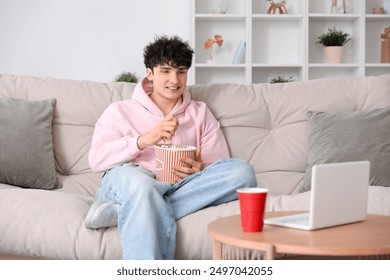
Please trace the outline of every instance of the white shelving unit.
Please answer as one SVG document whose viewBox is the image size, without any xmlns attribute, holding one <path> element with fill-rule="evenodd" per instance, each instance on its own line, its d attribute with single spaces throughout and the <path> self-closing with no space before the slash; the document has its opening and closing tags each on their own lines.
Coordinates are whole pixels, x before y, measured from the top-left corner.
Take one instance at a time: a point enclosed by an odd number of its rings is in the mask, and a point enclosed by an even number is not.
<svg viewBox="0 0 390 280">
<path fill-rule="evenodd" d="M 263 0 L 229 0 L 229 8 L 225 14 L 214 14 L 212 8 L 213 0 L 193 0 L 193 39 L 195 51 L 195 60 L 192 79 L 195 84 L 207 84 L 221 82 L 243 83 L 245 84 L 267 82 L 275 76 L 292 77 L 296 80 L 306 80 L 324 77 L 347 76 L 360 76 L 377 75 L 390 72 L 390 64 L 380 63 L 380 35 L 386 26 L 390 26 L 390 0 L 347 0 L 347 13 L 330 14 L 331 0 L 285 0 L 288 14 L 267 14 L 270 2 Z M 316 44 L 317 37 L 334 26 L 352 35 L 352 40 L 345 45 L 344 49 L 343 64 L 327 64 L 324 59 L 323 46 Z M 205 41 L 209 38 L 213 38 L 215 34 L 222 35 L 224 42 L 222 47 L 214 46 L 216 62 L 212 64 L 207 63 L 208 53 L 203 47 Z M 233 64 L 232 59 L 241 40 L 246 40 L 245 59 L 238 64 Z M 377 7 L 389 7 L 385 14 L 381 15 L 373 14 L 372 10 Z M 338 6 L 342 7 L 342 0 L 338 0 Z"/>
</svg>

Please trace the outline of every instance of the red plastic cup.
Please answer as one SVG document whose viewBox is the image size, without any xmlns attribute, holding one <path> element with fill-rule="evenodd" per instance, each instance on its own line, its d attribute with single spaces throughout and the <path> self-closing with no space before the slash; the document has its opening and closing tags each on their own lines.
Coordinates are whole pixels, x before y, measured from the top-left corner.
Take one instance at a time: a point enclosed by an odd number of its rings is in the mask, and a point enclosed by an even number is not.
<svg viewBox="0 0 390 280">
<path fill-rule="evenodd" d="M 263 228 L 264 216 L 266 200 L 268 189 L 262 188 L 242 188 L 237 190 L 239 200 L 241 216 L 241 222 L 242 228 L 244 232 L 261 232 Z"/>
</svg>

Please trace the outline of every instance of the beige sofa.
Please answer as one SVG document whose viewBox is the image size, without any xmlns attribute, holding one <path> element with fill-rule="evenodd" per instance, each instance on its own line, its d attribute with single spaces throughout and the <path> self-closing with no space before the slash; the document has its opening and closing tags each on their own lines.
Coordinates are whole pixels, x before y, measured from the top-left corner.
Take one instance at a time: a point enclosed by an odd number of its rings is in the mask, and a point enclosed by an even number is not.
<svg viewBox="0 0 390 280">
<path fill-rule="evenodd" d="M 130 97 L 135 84 L 123 83 L 108 83 L 42 78 L 12 75 L 0 75 L 0 98 L 12 98 L 32 100 L 56 99 L 52 132 L 56 175 L 63 187 L 50 190 L 23 188 L 0 183 L 0 258 L 33 257 L 52 259 L 121 259 L 121 248 L 116 227 L 92 231 L 84 226 L 84 217 L 92 203 L 102 175 L 91 172 L 87 158 L 95 122 L 110 103 Z M 330 112 L 366 111 L 390 106 L 390 74 L 374 77 L 344 78 L 332 78 L 282 84 L 258 84 L 244 85 L 228 84 L 200 85 L 189 87 L 194 100 L 204 100 L 220 122 L 232 156 L 248 160 L 256 171 L 259 186 L 270 189 L 267 204 L 267 211 L 308 209 L 310 192 L 300 192 L 308 161 L 308 137 L 307 110 Z M 207 234 L 207 224 L 220 217 L 239 213 L 238 201 L 201 210 L 178 221 L 177 259 L 211 259 L 212 241 Z M 368 213 L 390 215 L 390 188 L 370 185 Z"/>
</svg>

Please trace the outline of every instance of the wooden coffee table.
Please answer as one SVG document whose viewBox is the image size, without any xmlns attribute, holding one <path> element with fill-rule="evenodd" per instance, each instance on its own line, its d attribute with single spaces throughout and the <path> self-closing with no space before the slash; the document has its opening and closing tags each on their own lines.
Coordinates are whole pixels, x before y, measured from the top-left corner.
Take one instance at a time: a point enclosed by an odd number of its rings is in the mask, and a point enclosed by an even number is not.
<svg viewBox="0 0 390 280">
<path fill-rule="evenodd" d="M 374 215 L 369 214 L 365 221 L 334 227 L 310 231 L 300 230 L 268 225 L 264 225 L 263 231 L 255 233 L 246 233 L 241 230 L 240 215 L 221 218 L 209 224 L 208 229 L 208 234 L 213 238 L 213 259 L 253 259 L 254 251 L 261 255 L 267 259 L 273 259 L 280 254 L 291 254 L 297 258 L 306 258 L 309 256 L 316 258 L 384 258 L 388 259 L 390 255 L 390 216 Z M 269 212 L 264 215 L 268 218 L 299 213 L 301 212 Z"/>
</svg>

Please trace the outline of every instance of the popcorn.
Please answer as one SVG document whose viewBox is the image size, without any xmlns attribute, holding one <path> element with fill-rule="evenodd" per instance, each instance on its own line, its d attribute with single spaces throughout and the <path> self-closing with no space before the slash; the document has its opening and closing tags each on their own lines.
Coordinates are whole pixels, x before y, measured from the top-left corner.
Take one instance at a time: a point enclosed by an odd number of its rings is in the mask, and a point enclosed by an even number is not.
<svg viewBox="0 0 390 280">
<path fill-rule="evenodd" d="M 184 151 L 190 151 L 196 149 L 195 147 L 187 145 L 177 144 L 157 144 L 158 147 L 163 149 L 172 150 L 179 151 L 177 150 Z"/>
</svg>

